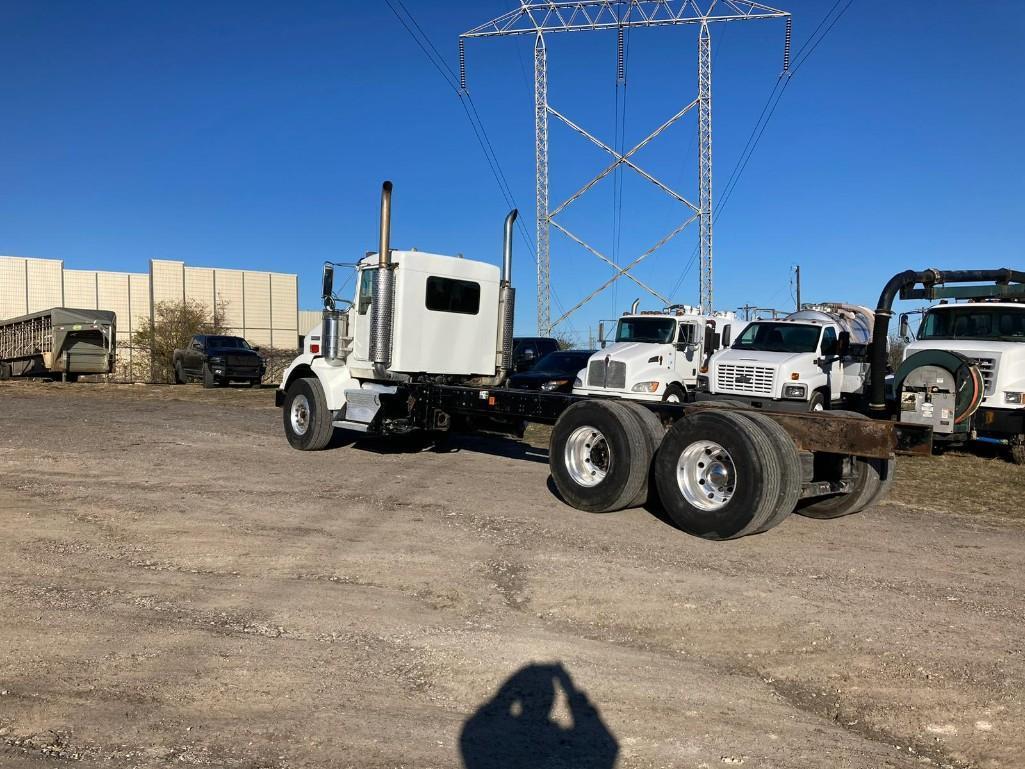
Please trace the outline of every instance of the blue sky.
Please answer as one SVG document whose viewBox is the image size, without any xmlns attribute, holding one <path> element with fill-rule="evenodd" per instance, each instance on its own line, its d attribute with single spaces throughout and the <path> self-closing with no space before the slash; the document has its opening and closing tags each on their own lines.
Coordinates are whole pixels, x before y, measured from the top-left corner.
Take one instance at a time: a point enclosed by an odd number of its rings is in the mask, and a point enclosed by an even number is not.
<svg viewBox="0 0 1025 769">
<path fill-rule="evenodd" d="M 299 272 L 302 305 L 316 307 L 320 265 L 325 259 L 348 261 L 375 247 L 379 183 L 389 177 L 396 184 L 394 244 L 499 262 L 501 226 L 507 208 L 457 98 L 382 2 L 104 2 L 0 0 L 0 176 L 0 253 L 64 259 L 67 267 L 144 271 L 149 258 L 173 258 L 196 264 Z M 963 4 L 885 4 L 857 0 L 795 74 L 715 229 L 715 295 L 718 308 L 791 305 L 790 266 L 802 264 L 805 300 L 843 300 L 873 305 L 887 277 L 904 268 L 1024 265 L 1025 190 L 1024 3 L 997 1 L 972 14 Z M 469 87 L 527 225 L 533 231 L 534 158 L 530 38 L 471 41 L 467 46 Z M 720 195 L 781 68 L 783 23 L 751 22 L 715 28 L 714 136 L 716 193 Z M 695 95 L 696 29 L 691 26 L 630 32 L 624 140 L 629 147 Z M 549 37 L 550 99 L 553 106 L 611 144 L 615 130 L 615 34 L 595 33 Z M 628 262 L 681 220 L 682 211 L 651 185 L 626 172 L 617 261 Z M 514 0 L 404 2 L 454 68 L 457 34 L 514 7 Z M 696 116 L 692 114 L 636 157 L 638 163 L 689 197 L 696 198 Z M 610 270 L 561 235 L 552 233 L 553 317 L 605 280 Z M 555 122 L 551 129 L 552 200 L 561 200 L 604 166 L 607 156 Z M 696 225 L 640 267 L 639 277 L 684 303 L 697 300 L 696 266 L 680 277 L 696 246 Z M 610 177 L 564 216 L 565 225 L 606 253 L 613 254 L 613 186 Z M 564 327 L 583 341 L 588 327 L 621 311 L 641 292 L 622 280 Z M 518 332 L 534 327 L 533 262 L 522 240 L 517 240 L 514 278 L 519 288 Z M 833 2 L 792 1 L 795 49 L 803 44 Z"/>
</svg>

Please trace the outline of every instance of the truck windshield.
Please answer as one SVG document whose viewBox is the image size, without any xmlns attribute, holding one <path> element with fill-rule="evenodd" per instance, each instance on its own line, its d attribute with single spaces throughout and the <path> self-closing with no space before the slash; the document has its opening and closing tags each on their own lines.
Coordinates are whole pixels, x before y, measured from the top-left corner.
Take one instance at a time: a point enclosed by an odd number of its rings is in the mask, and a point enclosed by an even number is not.
<svg viewBox="0 0 1025 769">
<path fill-rule="evenodd" d="M 733 344 L 733 349 L 752 351 L 799 353 L 815 352 L 818 347 L 821 328 L 817 326 L 788 323 L 759 322 L 748 325 Z"/>
<path fill-rule="evenodd" d="M 927 312 L 919 330 L 918 339 L 993 339 L 1009 341 L 1025 341 L 1025 307 L 989 307 L 977 304 L 972 305 L 949 306 L 942 309 L 934 309 Z"/>
<path fill-rule="evenodd" d="M 624 318 L 619 321 L 616 333 L 616 342 L 632 342 L 665 344 L 672 343 L 676 329 L 676 322 L 673 318 L 659 317 L 646 317 L 642 318 Z"/>
<path fill-rule="evenodd" d="M 207 344 L 210 349 L 242 349 L 247 350 L 251 349 L 244 339 L 238 337 L 228 336 L 211 336 L 207 338 Z"/>
</svg>

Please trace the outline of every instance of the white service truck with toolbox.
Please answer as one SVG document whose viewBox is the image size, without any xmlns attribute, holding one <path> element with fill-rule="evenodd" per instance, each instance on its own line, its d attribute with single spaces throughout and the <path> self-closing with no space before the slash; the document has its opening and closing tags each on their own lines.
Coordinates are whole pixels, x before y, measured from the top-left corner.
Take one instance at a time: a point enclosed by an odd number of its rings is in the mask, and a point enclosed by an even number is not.
<svg viewBox="0 0 1025 769">
<path fill-rule="evenodd" d="M 638 400 L 682 403 L 696 384 L 709 356 L 721 345 L 728 345 L 732 337 L 743 328 L 744 323 L 731 312 L 703 314 L 699 309 L 684 305 L 673 305 L 664 310 L 638 312 L 636 301 L 630 312 L 618 319 L 614 342 L 595 353 L 574 384 L 573 393 L 577 395 L 628 398 Z"/>
<path fill-rule="evenodd" d="M 1025 272 L 1005 269 L 946 271 L 934 270 L 900 272 L 886 285 L 880 304 L 887 311 L 895 295 L 905 300 L 939 301 L 925 311 L 916 339 L 906 346 L 903 360 L 893 375 L 892 390 L 898 420 L 931 426 L 937 442 L 952 444 L 974 441 L 1004 446 L 1015 463 L 1025 465 Z M 900 318 L 900 336 L 910 338 L 907 314 Z M 872 398 L 878 411 L 883 397 Z M 983 283 L 989 284 L 954 286 L 950 283 Z"/>
<path fill-rule="evenodd" d="M 742 401 L 758 408 L 811 411 L 840 407 L 863 396 L 868 368 L 868 345 L 871 340 L 874 318 L 872 311 L 862 306 L 839 303 L 825 303 L 806 307 L 783 318 L 751 321 L 735 338 L 733 343 L 713 355 L 699 389 L 712 395 Z"/>
<path fill-rule="evenodd" d="M 582 511 L 609 512 L 658 500 L 675 525 L 688 532 L 708 539 L 728 539 L 767 530 L 795 511 L 824 519 L 854 513 L 882 498 L 893 478 L 895 450 L 924 453 L 931 449 L 930 429 L 845 415 L 763 413 L 731 406 L 661 403 L 518 390 L 504 387 L 511 365 L 514 295 L 510 280 L 513 212 L 506 218 L 502 269 L 482 261 L 390 248 L 391 184 L 383 185 L 379 252 L 356 262 L 356 292 L 352 302 L 337 300 L 332 294 L 333 267 L 325 266 L 323 324 L 306 335 L 305 348 L 285 372 L 276 396 L 288 442 L 298 450 L 325 449 L 337 428 L 383 437 L 420 432 L 490 431 L 521 435 L 526 421 L 552 425 L 548 464 L 561 499 Z"/>
</svg>

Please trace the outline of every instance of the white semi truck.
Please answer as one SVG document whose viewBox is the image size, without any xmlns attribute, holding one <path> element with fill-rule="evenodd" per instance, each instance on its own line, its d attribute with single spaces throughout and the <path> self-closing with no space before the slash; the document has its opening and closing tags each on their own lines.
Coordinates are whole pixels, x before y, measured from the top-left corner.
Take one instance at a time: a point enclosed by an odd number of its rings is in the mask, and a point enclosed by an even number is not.
<svg viewBox="0 0 1025 769">
<path fill-rule="evenodd" d="M 720 345 L 727 345 L 746 323 L 730 312 L 702 314 L 699 309 L 683 305 L 672 306 L 664 310 L 638 312 L 636 301 L 631 311 L 617 320 L 614 343 L 600 350 L 592 356 L 574 384 L 573 394 L 580 395 L 629 398 L 638 400 L 682 403 L 697 384 L 698 377 L 712 352 Z"/>
<path fill-rule="evenodd" d="M 869 420 L 857 415 L 763 413 L 727 405 L 656 403 L 504 388 L 511 365 L 514 295 L 510 281 L 513 211 L 506 219 L 502 269 L 484 262 L 390 247 L 391 184 L 385 183 L 382 195 L 379 249 L 354 264 L 356 291 L 351 303 L 333 296 L 333 266 L 325 265 L 323 323 L 306 336 L 304 349 L 284 373 L 276 398 L 288 442 L 298 450 L 326 449 L 336 428 L 379 437 L 481 430 L 521 435 L 526 421 L 551 425 L 548 464 L 560 498 L 581 511 L 608 512 L 656 500 L 679 529 L 707 539 L 728 539 L 771 529 L 793 512 L 826 519 L 857 512 L 883 498 L 893 477 L 895 450 L 924 453 L 931 449 L 930 428 Z"/>
<path fill-rule="evenodd" d="M 750 323 L 734 339 L 733 343 L 714 354 L 709 363 L 707 376 L 702 379 L 700 389 L 710 394 L 742 401 L 759 408 L 806 411 L 820 411 L 827 408 L 838 408 L 863 396 L 868 372 L 868 345 L 871 341 L 874 319 L 872 311 L 862 306 L 838 303 L 825 303 L 806 307 L 781 319 L 757 320 Z"/>
</svg>

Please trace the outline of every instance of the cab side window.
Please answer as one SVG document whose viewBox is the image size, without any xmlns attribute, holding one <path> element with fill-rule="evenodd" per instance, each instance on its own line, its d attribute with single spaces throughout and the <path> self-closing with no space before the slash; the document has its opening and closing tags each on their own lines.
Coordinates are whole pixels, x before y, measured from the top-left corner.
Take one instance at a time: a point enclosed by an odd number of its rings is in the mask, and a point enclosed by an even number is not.
<svg viewBox="0 0 1025 769">
<path fill-rule="evenodd" d="M 366 315 L 373 299 L 373 284 L 374 270 L 364 269 L 360 274 L 358 305 L 357 310 L 359 315 Z"/>
<path fill-rule="evenodd" d="M 821 351 L 823 355 L 836 355 L 838 351 L 838 340 L 835 330 L 831 327 L 827 327 L 823 333 L 821 345 Z"/>
</svg>

